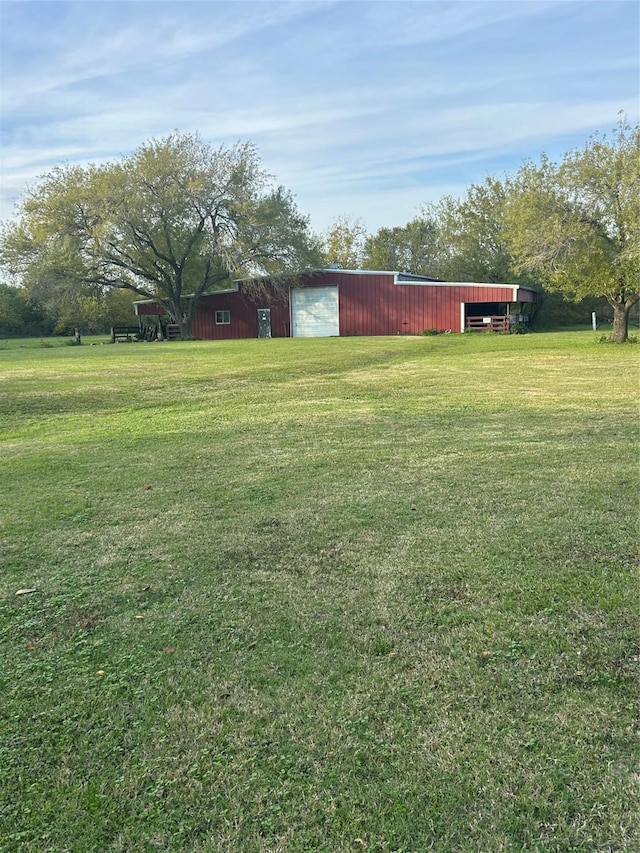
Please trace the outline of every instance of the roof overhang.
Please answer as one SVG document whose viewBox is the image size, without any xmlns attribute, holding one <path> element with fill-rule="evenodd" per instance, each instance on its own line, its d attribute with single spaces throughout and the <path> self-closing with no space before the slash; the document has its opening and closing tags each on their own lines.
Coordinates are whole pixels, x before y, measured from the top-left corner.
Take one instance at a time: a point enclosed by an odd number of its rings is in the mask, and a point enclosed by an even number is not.
<svg viewBox="0 0 640 853">
<path fill-rule="evenodd" d="M 239 291 L 239 280 L 230 287 L 207 292 L 200 295 L 200 298 L 222 294 L 235 293 Z M 133 304 L 137 315 L 137 305 L 158 303 L 165 297 L 159 296 L 158 297 L 138 300 L 134 300 Z M 180 298 L 183 300 L 193 299 L 193 294 L 186 294 Z"/>
</svg>

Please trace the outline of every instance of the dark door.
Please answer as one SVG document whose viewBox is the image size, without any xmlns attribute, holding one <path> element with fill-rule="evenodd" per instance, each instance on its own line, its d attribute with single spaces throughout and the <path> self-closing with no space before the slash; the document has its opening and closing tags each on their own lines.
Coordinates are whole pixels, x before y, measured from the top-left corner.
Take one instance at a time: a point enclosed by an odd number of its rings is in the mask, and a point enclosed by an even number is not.
<svg viewBox="0 0 640 853">
<path fill-rule="evenodd" d="M 271 338 L 271 326 L 270 309 L 258 309 L 258 338 Z"/>
</svg>

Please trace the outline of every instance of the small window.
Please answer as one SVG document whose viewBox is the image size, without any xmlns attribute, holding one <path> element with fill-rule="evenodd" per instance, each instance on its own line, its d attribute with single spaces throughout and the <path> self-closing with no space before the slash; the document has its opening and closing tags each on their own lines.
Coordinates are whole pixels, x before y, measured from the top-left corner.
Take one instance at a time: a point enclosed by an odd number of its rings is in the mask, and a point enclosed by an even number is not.
<svg viewBox="0 0 640 853">
<path fill-rule="evenodd" d="M 216 324 L 230 324 L 230 310 L 217 310 L 215 313 L 215 320 Z"/>
</svg>

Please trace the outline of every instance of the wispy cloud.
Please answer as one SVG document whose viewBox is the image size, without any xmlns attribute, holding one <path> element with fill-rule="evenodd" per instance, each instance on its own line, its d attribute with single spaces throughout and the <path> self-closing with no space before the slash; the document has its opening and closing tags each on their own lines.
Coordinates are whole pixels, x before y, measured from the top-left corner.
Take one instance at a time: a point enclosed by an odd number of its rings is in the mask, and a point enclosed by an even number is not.
<svg viewBox="0 0 640 853">
<path fill-rule="evenodd" d="M 471 182 L 516 168 L 520 161 L 545 151 L 553 157 L 582 144 L 593 131 L 610 131 L 622 109 L 633 123 L 638 120 L 638 8 L 636 2 L 575 0 L 511 2 L 373 2 L 173 2 L 3 2 L 1 46 L 2 170 L 0 217 L 11 216 L 11 205 L 26 185 L 57 163 L 102 161 L 125 155 L 147 139 L 177 130 L 198 132 L 213 145 L 244 139 L 256 142 L 268 169 L 293 191 L 315 227 L 324 228 L 342 211 L 362 216 L 371 229 L 405 222 L 436 192 L 458 194 Z"/>
</svg>

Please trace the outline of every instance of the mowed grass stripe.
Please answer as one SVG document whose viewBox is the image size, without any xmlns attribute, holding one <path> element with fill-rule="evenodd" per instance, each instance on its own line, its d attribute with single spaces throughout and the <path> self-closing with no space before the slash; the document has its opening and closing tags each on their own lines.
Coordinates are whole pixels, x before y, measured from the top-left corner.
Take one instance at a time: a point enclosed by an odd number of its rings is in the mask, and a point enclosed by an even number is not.
<svg viewBox="0 0 640 853">
<path fill-rule="evenodd" d="M 598 346 L 589 333 L 511 337 L 471 335 L 433 338 L 290 340 L 9 349 L 0 352 L 3 498 L 0 515 L 4 721 L 0 850 L 96 850 L 344 851 L 501 850 L 627 850 L 637 845 L 635 705 L 637 697 L 637 355 L 634 347 Z"/>
</svg>

